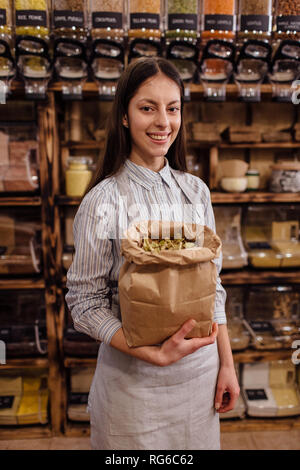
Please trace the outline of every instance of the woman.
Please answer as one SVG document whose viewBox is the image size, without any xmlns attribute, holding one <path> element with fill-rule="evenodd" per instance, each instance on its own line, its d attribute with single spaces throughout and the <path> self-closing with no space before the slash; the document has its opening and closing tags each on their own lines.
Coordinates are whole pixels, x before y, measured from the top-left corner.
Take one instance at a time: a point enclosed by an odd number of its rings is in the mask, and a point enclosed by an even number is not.
<svg viewBox="0 0 300 470">
<path fill-rule="evenodd" d="M 120 216 L 120 196 L 127 195 L 131 204 L 139 204 L 139 215 L 126 212 L 127 223 L 145 218 L 170 220 L 179 215 L 168 211 L 184 204 L 197 204 L 203 207 L 202 215 L 193 211 L 193 222 L 205 224 L 215 231 L 214 218 L 208 189 L 201 179 L 186 173 L 183 110 L 184 87 L 176 69 L 164 58 L 148 58 L 139 60 L 129 65 L 119 80 L 112 112 L 108 126 L 104 159 L 76 215 L 74 223 L 75 257 L 67 275 L 68 292 L 66 297 L 74 322 L 75 328 L 101 341 L 96 369 L 89 396 L 92 449 L 220 449 L 219 414 L 233 408 L 239 393 L 227 331 L 224 307 L 226 296 L 218 275 L 213 330 L 209 337 L 184 339 L 195 323 L 193 319 L 186 321 L 179 331 L 160 345 L 132 348 L 128 347 L 123 333 L 118 298 L 117 280 L 122 260 L 120 253 L 121 232 L 116 230 Z M 220 273 L 221 258 L 214 260 Z"/>
</svg>

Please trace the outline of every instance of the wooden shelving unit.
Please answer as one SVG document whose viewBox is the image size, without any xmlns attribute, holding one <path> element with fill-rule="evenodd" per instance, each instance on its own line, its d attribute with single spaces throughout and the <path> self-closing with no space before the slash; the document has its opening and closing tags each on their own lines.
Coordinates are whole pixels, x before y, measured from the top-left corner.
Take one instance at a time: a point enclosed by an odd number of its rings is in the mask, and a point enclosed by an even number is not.
<svg viewBox="0 0 300 470">
<path fill-rule="evenodd" d="M 66 374 L 71 367 L 96 367 L 96 357 L 72 357 L 63 355 L 63 336 L 65 321 L 64 289 L 66 280 L 61 261 L 63 246 L 62 214 L 66 207 L 78 207 L 82 198 L 71 198 L 61 194 L 61 158 L 66 156 L 71 150 L 86 151 L 99 151 L 103 149 L 103 141 L 82 140 L 78 142 L 67 141 L 59 136 L 59 127 L 57 111 L 62 102 L 61 97 L 62 88 L 60 83 L 54 83 L 50 85 L 47 102 L 38 105 L 40 160 L 41 194 L 32 196 L 0 197 L 0 207 L 27 206 L 37 206 L 41 209 L 42 231 L 43 263 L 44 269 L 43 276 L 36 278 L 0 279 L 0 289 L 44 289 L 47 310 L 48 358 L 18 359 L 9 359 L 5 365 L 0 365 L 0 370 L 34 367 L 48 368 L 49 374 L 50 406 L 49 426 L 26 426 L 20 428 L 0 427 L 1 439 L 29 437 L 47 437 L 51 435 L 84 436 L 89 435 L 89 425 L 82 423 L 68 423 L 67 418 L 67 385 Z M 219 155 L 219 151 L 229 149 L 269 150 L 276 149 L 300 149 L 300 142 L 244 144 L 232 144 L 225 142 L 214 144 L 207 144 L 189 140 L 189 146 L 196 151 L 204 149 L 208 156 L 209 172 L 208 184 L 211 190 L 212 204 L 285 203 L 300 203 L 300 193 L 285 193 L 277 194 L 264 191 L 233 194 L 218 191 L 216 177 Z M 246 268 L 241 270 L 222 272 L 221 279 L 225 286 L 235 285 L 285 283 L 300 284 L 300 270 L 257 270 Z M 300 417 L 274 419 L 248 418 L 228 421 L 223 419 L 220 426 L 223 431 L 241 431 L 283 429 L 287 430 L 300 428 Z M 241 363 L 275 360 L 291 357 L 291 350 L 261 351 L 249 350 L 234 353 L 234 361 Z M 98 89 L 96 83 L 86 82 L 83 89 L 83 97 L 88 100 L 98 98 Z M 203 87 L 199 85 L 191 85 L 191 105 L 203 99 Z M 237 101 L 237 86 L 230 84 L 226 87 L 228 101 Z M 271 101 L 272 97 L 271 85 L 265 84 L 262 87 L 262 101 Z M 14 82 L 13 89 L 16 98 L 23 97 L 24 91 L 22 83 Z"/>
</svg>

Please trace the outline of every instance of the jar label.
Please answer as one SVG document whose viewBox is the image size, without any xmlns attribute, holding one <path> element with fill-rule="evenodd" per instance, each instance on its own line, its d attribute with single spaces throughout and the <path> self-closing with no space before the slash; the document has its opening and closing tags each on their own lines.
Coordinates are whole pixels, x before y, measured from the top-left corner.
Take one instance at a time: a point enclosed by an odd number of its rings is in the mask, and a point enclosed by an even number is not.
<svg viewBox="0 0 300 470">
<path fill-rule="evenodd" d="M 245 389 L 246 392 L 248 400 L 252 401 L 253 400 L 266 400 L 268 399 L 264 389 Z"/>
<path fill-rule="evenodd" d="M 150 29 L 159 29 L 160 27 L 160 15 L 158 14 L 146 13 L 131 13 L 130 16 L 130 29 L 143 29 L 141 28 Z"/>
<path fill-rule="evenodd" d="M 54 10 L 54 14 L 53 12 L 54 18 L 54 28 L 69 27 L 83 27 L 84 25 L 84 15 L 82 11 L 59 10 L 58 10 Z"/>
<path fill-rule="evenodd" d="M 108 12 L 93 12 L 92 15 L 92 27 L 96 29 L 101 28 L 122 29 L 122 13 Z"/>
<path fill-rule="evenodd" d="M 276 21 L 277 25 L 277 31 L 283 31 L 281 32 L 291 31 L 295 31 L 299 32 L 300 30 L 300 16 L 296 15 L 292 16 L 286 16 L 282 15 L 284 16 L 278 16 Z"/>
<path fill-rule="evenodd" d="M 17 10 L 16 13 L 16 26 L 40 26 L 45 27 L 47 26 L 47 22 L 46 11 L 42 10 Z"/>
<path fill-rule="evenodd" d="M 235 17 L 232 15 L 205 15 L 204 22 L 204 31 L 213 30 L 211 29 L 216 30 L 233 31 L 234 29 Z"/>
<path fill-rule="evenodd" d="M 6 13 L 6 9 L 0 9 L 0 26 L 3 26 L 7 24 Z"/>
<path fill-rule="evenodd" d="M 12 408 L 14 399 L 14 396 L 0 396 L 0 409 L 3 409 Z"/>
<path fill-rule="evenodd" d="M 168 29 L 171 30 L 179 29 L 184 30 L 192 30 L 196 31 L 197 29 L 197 15 L 195 14 L 169 14 L 168 17 Z"/>
<path fill-rule="evenodd" d="M 240 30 L 243 31 L 255 31 L 253 30 L 266 32 L 271 30 L 271 17 L 267 15 L 241 15 L 241 19 Z"/>
<path fill-rule="evenodd" d="M 273 327 L 271 323 L 267 321 L 261 321 L 255 320 L 257 321 L 251 321 L 249 322 L 252 329 L 257 332 L 268 332 L 273 331 Z"/>
</svg>

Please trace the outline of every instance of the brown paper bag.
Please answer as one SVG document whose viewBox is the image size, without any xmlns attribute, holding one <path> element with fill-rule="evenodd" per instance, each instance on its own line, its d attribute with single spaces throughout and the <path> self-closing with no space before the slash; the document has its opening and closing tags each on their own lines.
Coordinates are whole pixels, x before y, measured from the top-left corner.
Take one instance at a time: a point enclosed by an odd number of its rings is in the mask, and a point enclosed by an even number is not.
<svg viewBox="0 0 300 470">
<path fill-rule="evenodd" d="M 215 265 L 212 260 L 219 256 L 221 248 L 221 240 L 209 227 L 192 224 L 184 224 L 177 222 L 165 222 L 143 221 L 132 225 L 126 233 L 121 245 L 121 253 L 125 258 L 125 262 L 121 268 L 119 276 L 119 296 L 123 328 L 128 347 L 159 344 L 178 330 L 186 320 L 192 318 L 196 321 L 196 325 L 187 337 L 202 337 L 211 334 L 215 302 L 217 273 Z M 189 241 L 196 241 L 196 247 L 178 250 L 166 250 L 158 252 L 146 252 L 142 247 L 142 239 L 146 237 L 153 238 L 180 238 L 184 235 Z"/>
</svg>

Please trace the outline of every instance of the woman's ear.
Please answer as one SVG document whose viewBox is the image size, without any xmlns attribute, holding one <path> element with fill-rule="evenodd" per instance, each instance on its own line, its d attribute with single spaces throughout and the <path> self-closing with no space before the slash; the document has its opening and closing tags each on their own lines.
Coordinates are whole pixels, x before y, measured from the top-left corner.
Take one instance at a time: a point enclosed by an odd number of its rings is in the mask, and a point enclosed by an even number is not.
<svg viewBox="0 0 300 470">
<path fill-rule="evenodd" d="M 128 128 L 128 122 L 126 114 L 123 118 L 122 122 L 124 126 Z"/>
</svg>

